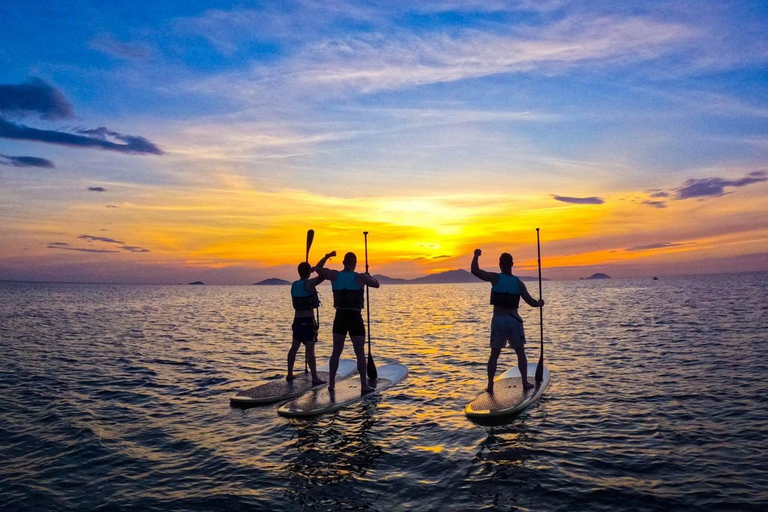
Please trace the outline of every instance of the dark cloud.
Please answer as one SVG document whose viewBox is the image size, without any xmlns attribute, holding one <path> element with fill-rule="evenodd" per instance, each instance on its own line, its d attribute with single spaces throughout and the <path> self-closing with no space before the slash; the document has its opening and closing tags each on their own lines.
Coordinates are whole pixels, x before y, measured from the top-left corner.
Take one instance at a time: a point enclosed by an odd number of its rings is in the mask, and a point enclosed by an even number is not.
<svg viewBox="0 0 768 512">
<path fill-rule="evenodd" d="M 124 135 L 109 131 L 105 128 L 98 128 L 94 130 L 79 130 L 78 134 L 49 130 L 42 130 L 10 122 L 0 117 L 0 138 L 36 141 L 75 147 L 88 147 L 114 151 L 131 154 L 149 154 L 162 155 L 163 153 L 158 147 L 143 137 Z M 117 143 L 107 140 L 107 135 L 124 143 Z"/>
<path fill-rule="evenodd" d="M 0 154 L 0 165 L 6 165 L 16 167 L 31 167 L 52 168 L 56 168 L 53 162 L 47 159 L 29 156 L 13 156 Z"/>
<path fill-rule="evenodd" d="M 651 198 L 668 198 L 671 200 L 682 200 L 694 198 L 709 198 L 718 197 L 727 194 L 726 187 L 741 187 L 757 183 L 768 181 L 768 172 L 762 171 L 754 171 L 741 178 L 733 180 L 718 177 L 697 179 L 689 179 L 681 187 L 665 191 L 663 190 L 654 192 L 648 195 Z M 657 201 L 645 200 L 641 203 L 658 208 L 664 208 L 667 206 L 665 201 Z"/>
<path fill-rule="evenodd" d="M 72 107 L 61 92 L 39 79 L 35 78 L 26 83 L 18 84 L 0 84 L 0 113 L 9 116 L 21 116 L 36 114 L 45 119 L 57 119 L 74 117 Z"/>
<path fill-rule="evenodd" d="M 124 245 L 119 248 L 129 252 L 140 253 L 146 252 L 150 252 L 149 250 L 141 247 L 135 246 L 130 246 Z"/>
<path fill-rule="evenodd" d="M 73 251 L 93 253 L 116 253 L 120 251 L 114 250 L 89 249 L 83 248 L 78 248 L 68 247 L 56 245 L 48 245 L 47 249 L 56 249 Z"/>
<path fill-rule="evenodd" d="M 597 197 L 586 197 L 584 198 L 568 197 L 556 195 L 551 195 L 555 200 L 568 203 L 575 204 L 595 205 L 604 204 L 605 201 L 601 198 Z"/>
<path fill-rule="evenodd" d="M 626 251 L 641 251 L 655 249 L 671 247 L 687 245 L 690 245 L 690 243 L 655 243 L 657 244 L 652 244 L 627 248 Z"/>
<path fill-rule="evenodd" d="M 680 200 L 699 197 L 717 197 L 725 194 L 725 187 L 740 187 L 756 183 L 768 181 L 768 177 L 764 171 L 755 171 L 742 178 L 735 180 L 730 180 L 719 178 L 690 179 L 686 181 L 684 185 L 676 190 L 675 198 Z"/>
<path fill-rule="evenodd" d="M 70 245 L 68 243 L 60 242 L 54 242 L 47 244 L 50 246 L 66 246 Z"/>
<path fill-rule="evenodd" d="M 118 206 L 114 205 L 106 205 L 106 208 L 118 208 Z"/>
<path fill-rule="evenodd" d="M 85 239 L 91 241 L 98 241 L 102 242 L 119 244 L 123 244 L 126 242 L 116 240 L 111 238 L 93 236 L 84 234 L 77 237 L 80 239 Z"/>
<path fill-rule="evenodd" d="M 88 190 L 94 192 L 105 192 L 106 190 L 105 188 L 101 187 L 89 187 Z"/>
</svg>

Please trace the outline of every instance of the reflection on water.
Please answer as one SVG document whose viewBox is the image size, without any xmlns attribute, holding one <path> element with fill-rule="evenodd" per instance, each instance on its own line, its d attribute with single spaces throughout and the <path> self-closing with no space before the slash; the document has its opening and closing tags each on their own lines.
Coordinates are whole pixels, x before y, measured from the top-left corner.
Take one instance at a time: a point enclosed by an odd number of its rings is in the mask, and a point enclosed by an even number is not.
<svg viewBox="0 0 768 512">
<path fill-rule="evenodd" d="M 381 397 L 371 397 L 342 422 L 337 414 L 308 420 L 289 420 L 296 433 L 295 442 L 288 447 L 288 451 L 293 455 L 284 469 L 289 475 L 286 493 L 291 501 L 313 510 L 322 507 L 338 510 L 344 508 L 369 509 L 375 497 L 368 492 L 355 492 L 354 481 L 365 481 L 368 471 L 382 452 L 382 448 L 368 432 L 375 425 L 378 406 Z"/>
<path fill-rule="evenodd" d="M 765 510 L 768 506 L 768 479 L 763 461 L 768 460 L 768 363 L 764 357 L 768 327 L 768 275 L 750 275 L 544 283 L 547 357 L 553 380 L 542 401 L 507 424 L 481 427 L 466 420 L 462 409 L 483 387 L 491 315 L 486 284 L 393 286 L 371 290 L 373 354 L 378 365 L 399 361 L 409 366 L 409 379 L 385 392 L 318 419 L 290 420 L 277 416 L 275 406 L 231 409 L 228 396 L 261 380 L 282 376 L 290 337 L 291 310 L 286 287 L 214 287 L 47 285 L 0 283 L 0 459 L 0 504 L 7 510 L 121 509 L 144 510 L 513 510 Z M 329 356 L 331 310 L 325 310 L 317 352 L 321 360 Z M 522 309 L 528 340 L 538 340 L 538 310 Z M 516 364 L 513 354 L 504 352 L 499 363 L 500 372 Z M 537 344 L 532 342 L 528 359 L 537 360 Z"/>
</svg>

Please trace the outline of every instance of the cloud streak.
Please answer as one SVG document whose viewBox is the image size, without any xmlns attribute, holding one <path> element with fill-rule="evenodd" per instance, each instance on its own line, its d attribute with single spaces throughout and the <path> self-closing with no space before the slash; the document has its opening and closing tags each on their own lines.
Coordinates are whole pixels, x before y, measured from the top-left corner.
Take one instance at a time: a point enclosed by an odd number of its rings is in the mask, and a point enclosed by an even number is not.
<svg viewBox="0 0 768 512">
<path fill-rule="evenodd" d="M 591 205 L 597 205 L 604 204 L 605 201 L 599 197 L 586 197 L 582 198 L 562 196 L 556 195 L 551 195 L 555 200 L 563 202 L 572 204 Z"/>
<path fill-rule="evenodd" d="M 94 236 L 84 234 L 77 237 L 80 239 L 90 240 L 91 242 L 96 241 L 108 243 L 120 244 L 124 244 L 126 242 L 116 240 L 111 238 Z"/>
<path fill-rule="evenodd" d="M 3 165 L 15 167 L 28 167 L 51 168 L 55 168 L 55 164 L 51 161 L 43 158 L 28 156 L 13 156 L 0 154 L 0 165 Z"/>
<path fill-rule="evenodd" d="M 652 244 L 627 248 L 626 251 L 632 252 L 666 248 L 686 245 L 690 245 L 693 243 L 656 243 Z"/>
<path fill-rule="evenodd" d="M 82 135 L 50 130 L 42 130 L 10 122 L 0 117 L 0 138 L 41 142 L 74 147 L 94 148 L 130 154 L 146 154 L 163 155 L 162 151 L 154 144 L 142 137 L 118 134 L 102 127 L 94 130 L 83 130 L 79 131 Z M 107 135 L 124 143 L 117 143 L 107 140 Z"/>
</svg>

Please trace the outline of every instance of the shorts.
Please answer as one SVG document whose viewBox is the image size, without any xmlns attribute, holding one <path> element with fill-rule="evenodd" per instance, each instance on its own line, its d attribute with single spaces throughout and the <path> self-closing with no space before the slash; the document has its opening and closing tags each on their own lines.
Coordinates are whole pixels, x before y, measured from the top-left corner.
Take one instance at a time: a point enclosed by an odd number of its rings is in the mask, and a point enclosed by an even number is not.
<svg viewBox="0 0 768 512">
<path fill-rule="evenodd" d="M 365 336 L 365 328 L 362 317 L 361 312 L 357 310 L 338 309 L 335 316 L 332 330 L 333 334 L 340 334 L 345 335 L 349 333 L 350 337 L 355 336 Z"/>
<path fill-rule="evenodd" d="M 491 327 L 490 347 L 495 348 L 504 348 L 508 342 L 510 347 L 514 349 L 523 347 L 526 343 L 523 325 L 522 321 L 511 315 L 499 315 L 493 317 Z"/>
<path fill-rule="evenodd" d="M 304 344 L 316 340 L 318 331 L 318 327 L 314 318 L 312 317 L 298 317 L 294 319 L 292 326 L 293 334 L 293 339 L 299 341 Z"/>
</svg>

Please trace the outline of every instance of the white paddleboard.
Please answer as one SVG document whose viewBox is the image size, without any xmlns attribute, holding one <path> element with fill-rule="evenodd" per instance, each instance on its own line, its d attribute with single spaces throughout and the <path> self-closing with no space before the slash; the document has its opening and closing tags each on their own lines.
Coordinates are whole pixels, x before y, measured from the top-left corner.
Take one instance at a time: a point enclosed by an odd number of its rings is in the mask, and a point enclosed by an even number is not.
<svg viewBox="0 0 768 512">
<path fill-rule="evenodd" d="M 356 377 L 340 382 L 336 382 L 335 390 L 331 392 L 326 387 L 306 393 L 298 398 L 278 408 L 278 414 L 289 417 L 301 417 L 314 416 L 335 411 L 365 398 L 379 393 L 397 384 L 407 377 L 408 371 L 407 366 L 400 364 L 389 364 L 377 368 L 378 378 L 374 380 L 368 380 L 368 384 L 377 389 L 362 396 L 360 379 Z"/>
<path fill-rule="evenodd" d="M 311 373 L 301 371 L 291 382 L 282 378 L 264 382 L 254 387 L 241 391 L 230 397 L 230 402 L 234 405 L 249 405 L 268 404 L 293 398 L 307 391 L 325 386 L 325 384 L 313 387 Z M 346 378 L 356 372 L 356 361 L 349 359 L 341 359 L 336 374 L 336 381 Z M 327 383 L 330 376 L 329 366 L 327 362 L 317 368 L 318 377 Z"/>
<path fill-rule="evenodd" d="M 535 378 L 537 363 L 528 363 L 528 373 L 527 378 L 530 383 L 534 384 L 534 388 L 523 392 L 521 374 L 517 366 L 505 372 L 494 381 L 494 391 L 492 395 L 484 391 L 465 407 L 465 413 L 468 417 L 481 419 L 515 414 L 520 412 L 539 401 L 550 382 L 550 373 L 547 367 L 544 367 L 543 378 L 542 382 L 537 384 Z"/>
</svg>

